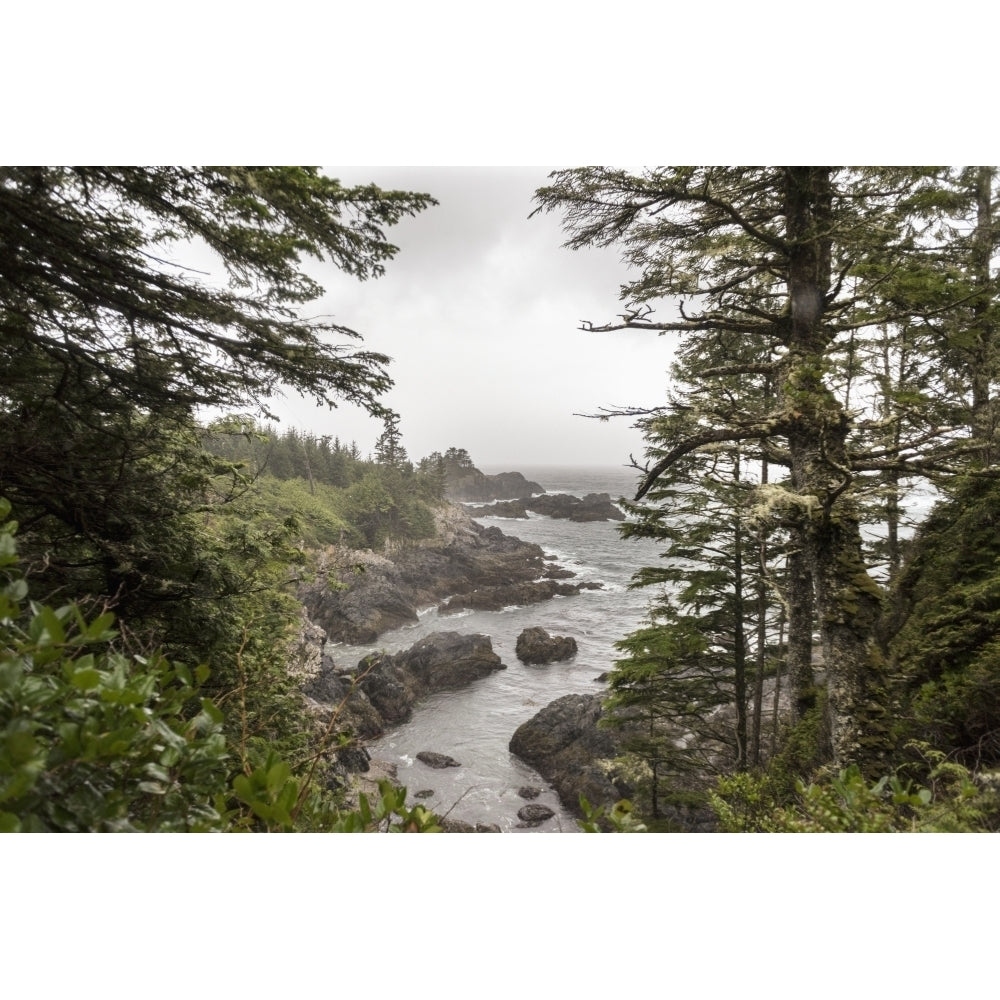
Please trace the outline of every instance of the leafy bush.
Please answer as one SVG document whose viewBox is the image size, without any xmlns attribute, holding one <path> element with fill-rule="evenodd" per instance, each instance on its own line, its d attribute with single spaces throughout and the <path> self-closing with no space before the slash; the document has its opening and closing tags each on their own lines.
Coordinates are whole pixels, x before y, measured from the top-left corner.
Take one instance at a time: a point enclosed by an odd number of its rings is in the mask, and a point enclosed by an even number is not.
<svg viewBox="0 0 1000 1000">
<path fill-rule="evenodd" d="M 89 620 L 76 603 L 57 608 L 28 601 L 28 586 L 18 567 L 14 522 L 0 524 L 0 829 L 5 831 L 200 830 L 219 829 L 222 821 L 215 797 L 226 786 L 228 767 L 221 712 L 208 700 L 200 698 L 196 685 L 207 677 L 207 668 L 191 669 L 158 655 L 129 657 L 111 648 L 113 615 L 107 611 Z M 0 521 L 9 516 L 10 504 L 0 499 Z"/>
</svg>

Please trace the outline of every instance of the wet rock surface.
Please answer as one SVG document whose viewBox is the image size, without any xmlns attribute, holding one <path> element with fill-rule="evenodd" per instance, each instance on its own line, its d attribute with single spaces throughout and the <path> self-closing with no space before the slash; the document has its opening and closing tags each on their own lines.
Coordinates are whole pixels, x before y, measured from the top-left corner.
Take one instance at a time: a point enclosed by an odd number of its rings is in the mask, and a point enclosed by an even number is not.
<svg viewBox="0 0 1000 1000">
<path fill-rule="evenodd" d="M 416 754 L 416 759 L 420 761 L 429 767 L 436 769 L 442 769 L 450 767 L 461 767 L 461 763 L 448 755 L 432 751 L 421 751 Z"/>
<path fill-rule="evenodd" d="M 522 807 L 518 811 L 517 816 L 525 824 L 537 825 L 551 818 L 555 815 L 554 811 L 550 808 L 544 805 L 535 803 L 531 803 Z"/>
<path fill-rule="evenodd" d="M 517 639 L 515 651 L 518 659 L 525 664 L 543 664 L 570 659 L 578 652 L 576 640 L 571 637 L 559 636 L 552 636 L 542 627 L 531 627 L 523 630 Z"/>
<path fill-rule="evenodd" d="M 600 587 L 596 582 L 568 584 L 556 582 L 572 574 L 547 560 L 541 547 L 504 534 L 499 528 L 479 526 L 462 508 L 447 506 L 437 510 L 437 538 L 392 551 L 391 558 L 364 550 L 332 549 L 322 555 L 315 580 L 301 586 L 298 592 L 312 622 L 324 629 L 329 641 L 359 644 L 374 642 L 381 633 L 418 620 L 418 609 L 440 603 L 444 613 L 466 609 L 498 610 L 511 605 L 524 605 Z"/>
<path fill-rule="evenodd" d="M 515 500 L 495 503 L 491 505 L 467 508 L 470 514 L 478 517 L 527 518 L 529 511 L 551 517 L 571 520 L 577 522 L 586 522 L 611 520 L 620 521 L 625 519 L 625 515 L 612 500 L 609 493 L 591 493 L 582 498 L 564 494 L 544 494 L 532 497 L 522 496 Z"/>
<path fill-rule="evenodd" d="M 422 639 L 408 649 L 394 654 L 373 654 L 361 660 L 353 670 L 340 670 L 329 657 L 324 657 L 319 674 L 304 685 L 303 692 L 313 701 L 338 708 L 343 728 L 362 740 L 380 736 L 388 725 L 409 720 L 414 702 L 436 691 L 462 687 L 505 667 L 496 653 L 488 636 L 477 634 L 466 635 L 455 632 L 436 632 Z"/>
<path fill-rule="evenodd" d="M 567 695 L 552 702 L 516 730 L 509 744 L 510 751 L 537 770 L 554 787 L 564 807 L 581 816 L 579 798 L 582 793 L 592 805 L 611 804 L 628 795 L 629 790 L 623 786 L 613 784 L 600 763 L 615 756 L 618 751 L 615 736 L 608 730 L 599 729 L 597 724 L 601 714 L 602 695 Z"/>
</svg>

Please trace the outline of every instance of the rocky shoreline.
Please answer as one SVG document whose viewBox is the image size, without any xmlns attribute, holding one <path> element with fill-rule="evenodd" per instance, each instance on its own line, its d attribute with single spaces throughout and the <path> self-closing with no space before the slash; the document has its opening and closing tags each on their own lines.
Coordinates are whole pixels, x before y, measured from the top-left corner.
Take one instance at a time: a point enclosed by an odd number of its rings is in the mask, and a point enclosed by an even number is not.
<svg viewBox="0 0 1000 1000">
<path fill-rule="evenodd" d="M 326 641 L 359 644 L 373 643 L 383 632 L 417 621 L 419 610 L 436 604 L 441 615 L 464 608 L 498 609 L 513 604 L 527 604 L 601 585 L 589 582 L 563 582 L 574 575 L 545 556 L 543 549 L 474 522 L 465 508 L 450 504 L 437 511 L 437 537 L 380 555 L 367 551 L 339 549 L 321 553 L 317 577 L 299 590 L 306 614 L 297 654 L 302 691 L 319 726 L 331 724 L 351 738 L 335 751 L 328 779 L 332 787 L 370 791 L 391 764 L 370 760 L 364 745 L 410 717 L 415 702 L 437 691 L 460 688 L 505 667 L 487 636 L 438 630 L 396 654 L 374 653 L 352 666 L 338 666 L 325 652 Z M 604 694 L 563 696 L 546 706 L 511 735 L 509 751 L 534 768 L 551 786 L 567 810 L 579 817 L 581 793 L 593 806 L 611 805 L 631 792 L 618 778 L 613 778 L 608 762 L 617 755 L 621 734 L 597 727 Z M 545 663 L 574 656 L 577 647 L 571 637 L 553 636 L 533 627 L 519 636 L 517 654 L 522 662 Z M 445 828 L 453 832 L 494 832 L 495 828 L 449 820 Z M 538 809 L 523 809 L 520 826 L 535 826 L 545 821 Z M 437 759 L 439 748 L 425 747 L 430 759 Z"/>
<path fill-rule="evenodd" d="M 499 610 L 506 606 L 529 604 L 601 586 L 594 582 L 558 583 L 575 575 L 547 560 L 541 547 L 504 534 L 496 527 L 487 528 L 475 522 L 460 506 L 446 505 L 436 511 L 436 538 L 404 547 L 382 556 L 367 550 L 331 549 L 321 553 L 315 580 L 300 587 L 298 595 L 311 621 L 323 629 L 329 641 L 362 644 L 374 642 L 382 633 L 417 621 L 419 610 L 436 605 L 442 615 L 466 609 Z"/>
</svg>

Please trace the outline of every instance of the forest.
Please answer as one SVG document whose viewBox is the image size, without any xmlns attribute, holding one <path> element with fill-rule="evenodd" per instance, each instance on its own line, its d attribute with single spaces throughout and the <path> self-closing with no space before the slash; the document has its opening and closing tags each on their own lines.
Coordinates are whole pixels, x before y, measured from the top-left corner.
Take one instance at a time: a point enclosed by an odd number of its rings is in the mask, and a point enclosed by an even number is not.
<svg viewBox="0 0 1000 1000">
<path fill-rule="evenodd" d="M 559 216 L 569 248 L 614 247 L 631 269 L 615 321 L 585 321 L 586 331 L 646 330 L 677 341 L 670 391 L 658 406 L 609 408 L 600 417 L 635 421 L 646 443 L 622 535 L 657 540 L 663 557 L 633 580 L 654 595 L 648 623 L 623 639 L 609 679 L 604 724 L 619 734 L 631 801 L 590 815 L 584 830 L 666 830 L 665 806 L 697 802 L 728 832 L 1000 830 L 1000 544 L 994 524 L 999 499 L 996 167 L 664 167 L 637 173 L 594 167 L 558 171 L 536 193 L 535 210 Z M 322 291 L 302 259 L 323 259 L 359 281 L 379 277 L 397 252 L 384 231 L 435 203 L 431 194 L 343 186 L 316 168 L 9 168 L 0 175 L 0 831 L 438 831 L 437 818 L 390 785 L 356 804 L 321 779 L 324 767 L 351 736 L 308 717 L 287 660 L 302 620 L 293 585 L 313 572 L 316 550 L 337 544 L 382 551 L 430 537 L 450 473 L 471 463 L 460 448 L 411 462 L 402 443 L 401 416 L 385 406 L 390 359 L 361 345 L 358 332 L 329 320 L 302 318 Z M 384 428 L 372 456 L 337 438 L 276 427 L 268 404 L 283 387 L 331 408 L 345 401 L 362 407 Z M 225 267 L 225 282 L 203 282 L 170 261 L 189 243 L 207 248 Z"/>
</svg>

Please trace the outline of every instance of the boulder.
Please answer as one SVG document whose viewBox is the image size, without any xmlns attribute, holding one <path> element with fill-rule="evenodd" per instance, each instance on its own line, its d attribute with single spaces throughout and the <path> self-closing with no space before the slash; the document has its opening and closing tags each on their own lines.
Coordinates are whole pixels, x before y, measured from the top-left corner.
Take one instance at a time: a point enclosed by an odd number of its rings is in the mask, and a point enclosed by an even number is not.
<svg viewBox="0 0 1000 1000">
<path fill-rule="evenodd" d="M 313 704 L 315 715 L 328 719 L 335 709 L 338 713 L 338 729 L 367 740 L 383 734 L 387 725 L 407 721 L 417 700 L 436 691 L 461 687 L 506 667 L 495 652 L 488 636 L 476 634 L 465 635 L 454 632 L 440 632 L 429 635 L 408 649 L 394 654 L 374 654 L 362 659 L 353 670 L 342 670 L 328 657 L 324 655 L 319 673 L 303 686 L 303 692 Z"/>
<path fill-rule="evenodd" d="M 459 767 L 462 765 L 453 758 L 444 754 L 432 751 L 421 751 L 416 754 L 416 759 L 427 765 L 429 767 L 437 769 L 443 769 L 449 767 Z"/>
<path fill-rule="evenodd" d="M 525 799 L 536 799 L 541 793 L 542 789 L 534 786 L 523 786 L 517 792 L 518 796 Z"/>
<path fill-rule="evenodd" d="M 515 651 L 519 660 L 526 664 L 541 664 L 566 660 L 576 655 L 578 650 L 576 641 L 572 637 L 552 636 L 542 627 L 531 627 L 523 630 L 517 639 Z"/>
<path fill-rule="evenodd" d="M 447 818 L 441 819 L 441 826 L 444 833 L 502 833 L 501 828 L 495 824 L 488 824 L 480 823 L 472 824 L 462 820 Z"/>
<path fill-rule="evenodd" d="M 544 805 L 536 803 L 531 803 L 519 809 L 517 815 L 523 822 L 534 825 L 541 823 L 548 819 L 552 818 L 555 814 L 554 810 Z"/>
<path fill-rule="evenodd" d="M 552 785 L 566 808 L 580 816 L 579 798 L 582 793 L 592 805 L 611 805 L 631 793 L 625 785 L 615 785 L 602 768 L 602 762 L 614 757 L 618 753 L 616 734 L 598 727 L 604 695 L 592 695 L 567 695 L 551 703 L 516 730 L 509 744 L 510 751 L 534 768 Z"/>
<path fill-rule="evenodd" d="M 425 637 L 407 650 L 394 654 L 373 654 L 358 663 L 358 682 L 371 703 L 388 723 L 408 721 L 414 703 L 420 698 L 437 691 L 462 687 L 505 667 L 497 654 L 493 652 L 490 637 L 480 634 L 466 635 L 455 632 L 437 632 Z"/>
</svg>

